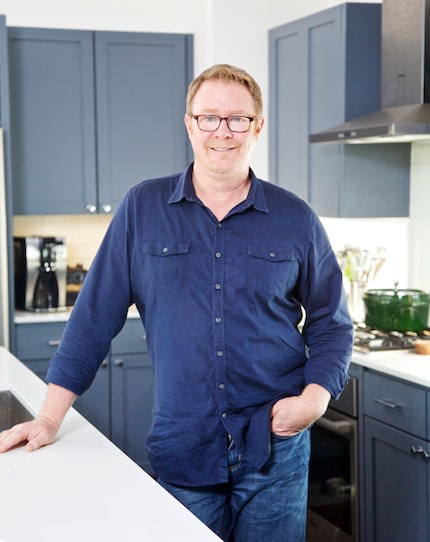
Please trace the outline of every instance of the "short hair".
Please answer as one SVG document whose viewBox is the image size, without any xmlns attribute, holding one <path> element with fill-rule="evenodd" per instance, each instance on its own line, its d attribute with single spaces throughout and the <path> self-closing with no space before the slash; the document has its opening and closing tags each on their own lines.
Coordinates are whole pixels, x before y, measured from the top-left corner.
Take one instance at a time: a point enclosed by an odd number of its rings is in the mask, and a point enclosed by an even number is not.
<svg viewBox="0 0 430 542">
<path fill-rule="evenodd" d="M 227 64 L 216 64 L 204 71 L 191 82 L 189 86 L 186 101 L 186 114 L 192 114 L 192 103 L 197 92 L 203 82 L 210 80 L 217 80 L 227 82 L 237 82 L 245 86 L 251 94 L 255 105 L 257 118 L 262 116 L 263 108 L 263 104 L 261 90 L 258 84 L 251 75 L 250 75 L 243 69 Z"/>
</svg>

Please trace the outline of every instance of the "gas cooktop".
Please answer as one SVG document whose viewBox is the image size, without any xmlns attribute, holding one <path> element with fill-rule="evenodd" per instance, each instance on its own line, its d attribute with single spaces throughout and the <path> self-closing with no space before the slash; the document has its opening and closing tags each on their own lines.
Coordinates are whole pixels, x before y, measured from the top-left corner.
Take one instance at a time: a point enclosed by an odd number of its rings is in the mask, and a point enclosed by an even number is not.
<svg viewBox="0 0 430 542">
<path fill-rule="evenodd" d="M 355 329 L 354 344 L 354 350 L 364 353 L 399 350 L 413 350 L 416 339 L 426 339 L 430 340 L 430 330 L 425 330 L 421 332 L 408 332 L 388 331 L 376 330 L 363 326 L 357 325 Z"/>
</svg>

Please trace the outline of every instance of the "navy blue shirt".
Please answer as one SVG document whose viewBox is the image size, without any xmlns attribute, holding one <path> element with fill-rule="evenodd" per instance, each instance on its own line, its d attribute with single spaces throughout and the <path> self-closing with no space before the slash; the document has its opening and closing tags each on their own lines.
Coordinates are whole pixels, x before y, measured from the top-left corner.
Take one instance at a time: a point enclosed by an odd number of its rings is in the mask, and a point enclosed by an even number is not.
<svg viewBox="0 0 430 542">
<path fill-rule="evenodd" d="M 130 305 L 135 302 L 145 328 L 154 372 L 154 401 L 152 426 L 147 442 L 147 450 L 156 473 L 168 482 L 192 486 L 210 485 L 227 481 L 227 433 L 231 434 L 245 460 L 260 469 L 270 456 L 270 413 L 272 405 L 280 398 L 300 394 L 308 383 L 318 383 L 337 398 L 346 383 L 352 345 L 353 332 L 343 293 L 341 272 L 325 232 L 318 218 L 307 204 L 290 192 L 259 179 L 250 170 L 251 186 L 247 199 L 233 209 L 220 222 L 196 197 L 192 185 L 192 164 L 184 173 L 141 183 L 129 191 L 114 217 L 86 278 L 56 354 L 51 361 L 47 380 L 81 394 L 89 387 L 101 362 L 107 353 L 112 339 L 122 328 Z M 302 330 L 297 329 L 302 317 L 302 306 L 307 315 Z"/>
</svg>

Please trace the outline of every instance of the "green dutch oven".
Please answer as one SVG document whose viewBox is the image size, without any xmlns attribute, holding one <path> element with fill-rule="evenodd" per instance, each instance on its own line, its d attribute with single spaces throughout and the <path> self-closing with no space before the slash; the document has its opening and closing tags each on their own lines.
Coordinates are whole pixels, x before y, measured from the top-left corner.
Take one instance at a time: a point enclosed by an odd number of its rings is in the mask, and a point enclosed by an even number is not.
<svg viewBox="0 0 430 542">
<path fill-rule="evenodd" d="M 365 324 L 371 328 L 387 331 L 397 331 L 401 332 L 412 331 L 418 332 L 427 329 L 429 313 L 430 298 L 429 294 L 421 290 L 405 289 L 376 289 L 367 291 L 363 294 L 363 298 L 365 309 Z"/>
</svg>

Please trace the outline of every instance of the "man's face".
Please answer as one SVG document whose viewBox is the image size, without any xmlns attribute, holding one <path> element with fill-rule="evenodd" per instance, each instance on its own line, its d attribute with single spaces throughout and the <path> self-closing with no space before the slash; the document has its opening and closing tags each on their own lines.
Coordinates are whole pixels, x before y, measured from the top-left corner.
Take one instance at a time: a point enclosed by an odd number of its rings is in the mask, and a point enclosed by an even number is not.
<svg viewBox="0 0 430 542">
<path fill-rule="evenodd" d="M 226 121 L 222 121 L 218 129 L 213 132 L 207 132 L 200 130 L 195 119 L 186 114 L 184 120 L 194 153 L 195 165 L 201 171 L 223 176 L 231 174 L 248 175 L 249 164 L 253 149 L 264 122 L 263 119 L 252 121 L 248 131 L 243 133 L 233 132 L 228 128 Z M 226 82 L 215 80 L 210 80 L 202 83 L 194 98 L 191 111 L 192 115 L 214 114 L 221 117 L 238 116 L 255 117 L 255 107 L 252 96 L 246 87 L 237 82 Z"/>
</svg>

